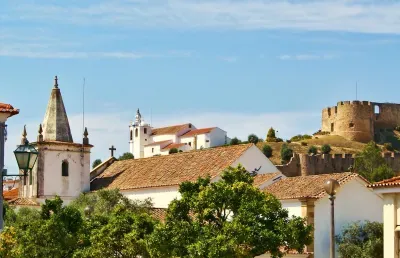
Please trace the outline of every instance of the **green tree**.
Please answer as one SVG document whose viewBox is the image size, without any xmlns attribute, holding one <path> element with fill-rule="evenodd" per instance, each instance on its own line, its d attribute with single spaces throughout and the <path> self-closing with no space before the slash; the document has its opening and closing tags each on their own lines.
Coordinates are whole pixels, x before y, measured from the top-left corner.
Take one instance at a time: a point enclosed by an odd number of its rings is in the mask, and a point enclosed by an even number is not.
<svg viewBox="0 0 400 258">
<path fill-rule="evenodd" d="M 276 142 L 276 134 L 275 130 L 271 127 L 268 131 L 266 139 L 267 142 Z"/>
<path fill-rule="evenodd" d="M 96 167 L 102 163 L 101 159 L 97 159 L 93 161 L 92 165 L 92 169 Z"/>
<path fill-rule="evenodd" d="M 120 160 L 125 160 L 134 159 L 134 157 L 132 153 L 128 152 L 124 153 L 117 159 Z"/>
<path fill-rule="evenodd" d="M 290 160 L 293 156 L 293 151 L 287 144 L 283 144 L 281 147 L 281 152 L 280 150 L 281 155 L 282 163 L 286 163 L 290 161 Z"/>
<path fill-rule="evenodd" d="M 321 152 L 324 154 L 329 154 L 331 151 L 331 146 L 329 144 L 325 144 L 321 146 Z"/>
<path fill-rule="evenodd" d="M 287 210 L 282 208 L 280 202 L 274 196 L 264 193 L 252 185 L 254 179 L 242 166 L 235 168 L 229 168 L 223 172 L 221 180 L 211 183 L 210 178 L 200 178 L 195 182 L 185 182 L 180 185 L 179 191 L 182 197 L 171 202 L 167 211 L 165 223 L 158 225 L 149 240 L 149 249 L 152 257 L 209 257 L 236 258 L 254 257 L 269 252 L 275 257 L 281 257 L 283 254 L 282 250 L 295 249 L 301 252 L 305 245 L 312 243 L 311 233 L 313 227 L 305 225 L 305 220 L 298 217 L 289 218 Z"/>
<path fill-rule="evenodd" d="M 268 158 L 272 157 L 273 151 L 272 147 L 270 145 L 264 144 L 262 147 L 262 151 L 264 155 Z"/>
<path fill-rule="evenodd" d="M 363 222 L 358 221 L 350 224 L 345 227 L 340 235 L 336 236 L 338 246 L 339 258 L 352 258 L 356 257 L 367 258 L 383 258 L 383 224 L 378 222 L 371 222 L 367 221 Z"/>
<path fill-rule="evenodd" d="M 371 182 L 375 182 L 390 178 L 394 176 L 394 172 L 386 163 L 384 158 L 382 157 L 381 150 L 374 142 L 370 142 L 364 147 L 363 151 L 356 155 L 354 165 L 354 171 L 358 173 L 365 178 Z"/>
<path fill-rule="evenodd" d="M 169 154 L 171 154 L 178 153 L 178 149 L 176 148 L 172 148 L 169 150 Z"/>
<path fill-rule="evenodd" d="M 250 134 L 248 137 L 248 142 L 250 143 L 257 144 L 259 142 L 259 138 L 254 134 Z"/>
<path fill-rule="evenodd" d="M 318 151 L 317 147 L 313 146 L 309 146 L 311 147 L 308 149 L 308 154 L 312 154 L 315 155 L 319 152 Z"/>
<path fill-rule="evenodd" d="M 236 137 L 235 137 L 231 139 L 230 144 L 231 145 L 237 145 L 241 143 L 241 141 Z"/>
</svg>

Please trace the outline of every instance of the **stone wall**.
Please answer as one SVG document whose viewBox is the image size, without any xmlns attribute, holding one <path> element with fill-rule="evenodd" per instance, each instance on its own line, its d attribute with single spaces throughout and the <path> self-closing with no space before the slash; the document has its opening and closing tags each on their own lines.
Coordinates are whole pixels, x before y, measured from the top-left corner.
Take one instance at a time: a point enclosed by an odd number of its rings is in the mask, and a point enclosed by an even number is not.
<svg viewBox="0 0 400 258">
<path fill-rule="evenodd" d="M 326 108 L 322 110 L 322 131 L 330 132 L 333 135 L 339 135 L 347 139 L 362 142 L 367 142 L 374 139 L 375 128 L 383 128 L 392 129 L 399 125 L 400 125 L 400 104 L 382 103 L 378 103 L 366 101 L 342 101 L 337 103 L 337 106 Z"/>
<path fill-rule="evenodd" d="M 354 154 L 321 154 L 317 155 L 299 154 L 295 154 L 288 163 L 284 165 L 277 165 L 276 167 L 285 175 L 289 177 L 297 176 L 316 175 L 320 174 L 339 173 L 348 171 L 349 167 L 354 164 Z M 385 153 L 381 155 L 385 158 L 388 165 L 393 168 L 396 174 L 400 174 L 400 153 Z"/>
</svg>

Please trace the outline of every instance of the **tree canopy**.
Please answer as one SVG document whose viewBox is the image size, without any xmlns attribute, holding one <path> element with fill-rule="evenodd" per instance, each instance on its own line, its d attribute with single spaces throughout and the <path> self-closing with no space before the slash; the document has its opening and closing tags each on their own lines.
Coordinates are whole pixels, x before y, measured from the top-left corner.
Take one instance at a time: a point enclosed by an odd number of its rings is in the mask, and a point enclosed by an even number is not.
<svg viewBox="0 0 400 258">
<path fill-rule="evenodd" d="M 117 159 L 119 160 L 123 160 L 134 159 L 134 155 L 132 153 L 128 152 L 124 153 Z"/>
<path fill-rule="evenodd" d="M 365 178 L 371 182 L 375 182 L 390 178 L 394 176 L 394 172 L 388 165 L 383 157 L 382 158 L 381 149 L 373 142 L 369 142 L 365 147 L 362 152 L 356 155 L 354 165 L 354 171 L 358 173 Z"/>
<path fill-rule="evenodd" d="M 267 142 L 276 142 L 276 134 L 275 130 L 271 127 L 268 131 L 266 139 Z"/>
<path fill-rule="evenodd" d="M 210 178 L 200 178 L 195 182 L 186 182 L 180 185 L 179 191 L 182 197 L 178 200 L 174 200 L 169 206 L 164 224 L 159 224 L 149 239 L 150 254 L 154 257 L 234 257 L 252 257 L 270 252 L 273 257 L 281 257 L 285 251 L 281 250 L 295 249 L 301 252 L 305 246 L 311 243 L 312 226 L 306 226 L 303 219 L 296 217 L 289 218 L 287 210 L 282 208 L 280 203 L 274 196 L 264 193 L 252 185 L 253 178 L 242 166 L 236 168 L 229 168 L 222 175 L 222 179 L 212 184 Z"/>
<path fill-rule="evenodd" d="M 96 167 L 102 163 L 101 159 L 97 159 L 93 161 L 92 165 L 92 169 Z"/>
<path fill-rule="evenodd" d="M 259 141 L 258 135 L 257 137 L 255 134 L 250 134 L 248 137 L 248 142 L 250 143 L 257 144 Z"/>
</svg>

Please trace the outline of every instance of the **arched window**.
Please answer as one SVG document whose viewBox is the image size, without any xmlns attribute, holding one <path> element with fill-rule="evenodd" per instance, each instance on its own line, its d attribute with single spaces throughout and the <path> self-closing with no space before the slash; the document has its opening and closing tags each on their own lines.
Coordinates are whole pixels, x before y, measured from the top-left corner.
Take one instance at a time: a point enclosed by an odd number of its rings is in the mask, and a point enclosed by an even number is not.
<svg viewBox="0 0 400 258">
<path fill-rule="evenodd" d="M 136 128 L 135 131 L 135 137 L 138 137 L 138 128 Z"/>
<path fill-rule="evenodd" d="M 67 161 L 63 161 L 62 164 L 62 176 L 67 177 L 69 174 L 69 165 Z"/>
<path fill-rule="evenodd" d="M 130 131 L 130 139 L 132 142 L 133 138 L 133 133 L 131 129 Z"/>
<path fill-rule="evenodd" d="M 144 128 L 144 134 L 147 134 L 147 128 Z"/>
</svg>

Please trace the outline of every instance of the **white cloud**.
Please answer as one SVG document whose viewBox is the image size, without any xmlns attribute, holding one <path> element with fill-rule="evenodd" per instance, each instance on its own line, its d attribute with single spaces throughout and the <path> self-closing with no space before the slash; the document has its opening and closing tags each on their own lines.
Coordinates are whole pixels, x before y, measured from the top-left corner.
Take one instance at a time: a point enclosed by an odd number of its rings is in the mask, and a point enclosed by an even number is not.
<svg viewBox="0 0 400 258">
<path fill-rule="evenodd" d="M 67 6 L 46 4 L 31 4 L 23 5 L 19 2 L 14 4 L 12 11 L 14 15 L 7 16 L 2 19 L 22 19 L 26 21 L 34 20 L 90 26 L 106 26 L 135 28 L 152 27 L 191 28 L 217 28 L 240 29 L 284 29 L 330 31 L 340 31 L 374 33 L 387 33 L 400 34 L 400 3 L 396 1 L 355 1 L 343 0 L 305 1 L 252 0 L 246 1 L 210 0 L 196 1 L 192 0 L 150 1 L 122 1 L 105 1 L 92 4 L 80 1 Z"/>
<path fill-rule="evenodd" d="M 330 60 L 334 58 L 336 57 L 333 55 L 327 55 L 329 54 L 323 55 L 308 54 L 304 54 L 290 55 L 286 54 L 278 57 L 279 59 L 284 61 L 291 60 L 301 61 L 320 60 Z"/>
<path fill-rule="evenodd" d="M 245 114 L 247 113 L 222 112 L 212 112 L 208 113 L 187 114 L 189 113 L 171 114 L 163 117 L 155 115 L 152 116 L 153 126 L 158 127 L 191 122 L 198 128 L 204 127 L 217 126 L 228 132 L 228 137 L 237 137 L 245 140 L 250 133 L 255 133 L 260 137 L 265 138 L 267 131 L 271 126 L 278 130 L 277 137 L 287 138 L 300 133 L 312 133 L 318 130 L 320 126 L 319 121 L 320 113 L 308 112 L 257 113 Z M 90 143 L 95 146 L 92 150 L 92 161 L 97 158 L 105 159 L 109 157 L 109 152 L 108 148 L 113 144 L 117 149 L 117 156 L 129 150 L 129 133 L 128 129 L 129 121 L 134 118 L 134 111 L 131 113 L 95 113 L 85 115 L 85 125 L 88 127 Z M 6 143 L 6 165 L 13 174 L 17 171 L 16 162 L 12 152 L 20 141 L 23 124 L 14 124 L 12 119 L 8 120 L 9 130 L 8 140 Z M 82 138 L 82 114 L 71 114 L 69 118 L 74 141 L 81 142 Z M 28 121 L 27 125 L 28 139 L 32 142 L 36 140 L 38 126 L 42 121 L 40 116 L 34 121 Z M 144 117 L 146 121 L 150 122 L 150 118 Z"/>
</svg>

